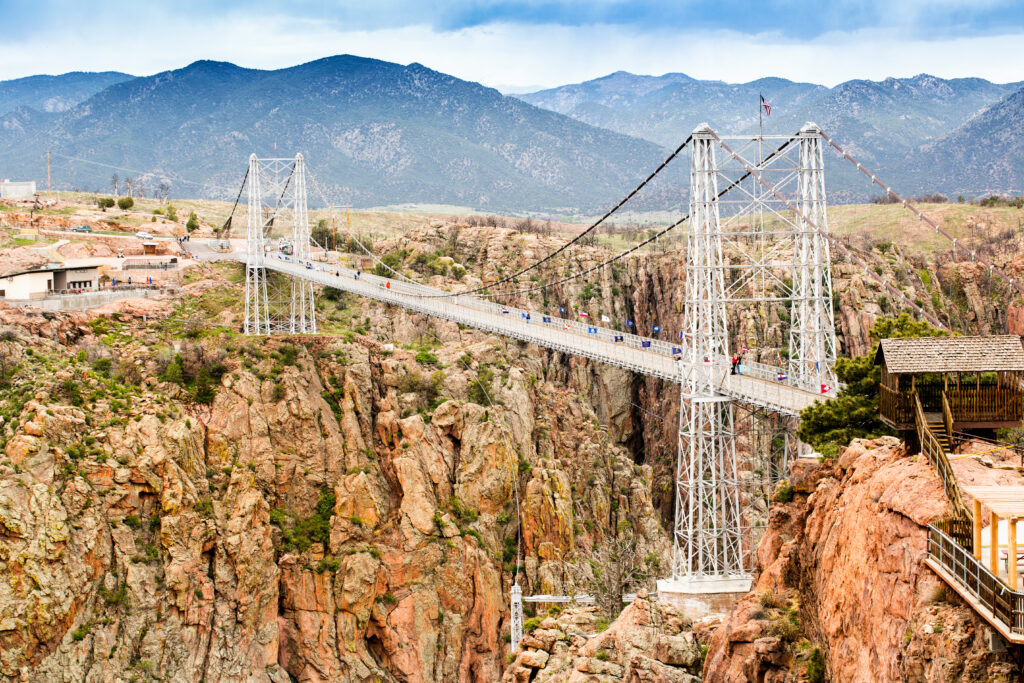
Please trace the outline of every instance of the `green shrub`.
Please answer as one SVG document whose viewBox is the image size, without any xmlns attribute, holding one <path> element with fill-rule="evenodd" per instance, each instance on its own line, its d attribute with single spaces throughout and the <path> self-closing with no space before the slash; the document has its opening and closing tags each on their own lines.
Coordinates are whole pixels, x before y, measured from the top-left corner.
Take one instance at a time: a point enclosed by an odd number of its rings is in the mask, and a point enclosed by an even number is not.
<svg viewBox="0 0 1024 683">
<path fill-rule="evenodd" d="M 825 675 L 826 669 L 824 657 L 820 649 L 816 647 L 812 651 L 809 658 L 806 671 L 807 679 L 808 683 L 825 683 L 826 679 Z"/>
<path fill-rule="evenodd" d="M 293 366 L 297 365 L 299 352 L 299 348 L 290 344 L 286 344 L 280 348 L 277 355 L 282 364 L 289 366 Z"/>
<path fill-rule="evenodd" d="M 525 620 L 523 624 L 523 632 L 525 633 L 530 632 L 536 629 L 540 626 L 542 619 L 541 617 L 532 617 Z"/>
<path fill-rule="evenodd" d="M 213 519 L 214 511 L 212 501 L 208 498 L 203 498 L 195 503 L 194 509 L 201 517 Z"/>
<path fill-rule="evenodd" d="M 186 228 L 189 233 L 193 232 L 199 228 L 199 224 L 197 216 L 195 212 L 191 210 L 186 224 Z"/>
<path fill-rule="evenodd" d="M 321 559 L 316 568 L 316 572 L 321 574 L 325 572 L 336 573 L 340 567 L 340 561 L 335 558 L 326 558 Z"/>
<path fill-rule="evenodd" d="M 287 547 L 304 553 L 314 542 L 326 545 L 329 541 L 330 531 L 330 521 L 336 501 L 335 493 L 329 488 L 324 488 L 321 493 L 314 513 L 308 518 L 296 521 L 290 529 L 284 529 L 284 539 Z"/>
<path fill-rule="evenodd" d="M 480 514 L 475 510 L 468 507 L 460 501 L 460 499 L 453 495 L 449 499 L 448 504 L 451 511 L 458 521 L 468 523 L 472 523 L 478 520 Z"/>
<path fill-rule="evenodd" d="M 122 197 L 117 200 L 117 207 L 126 212 L 134 206 L 134 199 L 131 197 Z"/>
<path fill-rule="evenodd" d="M 436 355 L 427 349 L 420 349 L 415 356 L 416 361 L 421 364 L 430 365 L 438 365 L 438 359 Z"/>
<path fill-rule="evenodd" d="M 130 514 L 123 519 L 123 523 L 127 526 L 132 529 L 139 529 L 141 526 L 141 522 L 139 517 L 134 514 Z"/>
<path fill-rule="evenodd" d="M 185 382 L 185 377 L 183 364 L 183 360 L 179 354 L 175 354 L 170 363 L 158 379 L 161 381 L 176 383 L 183 386 Z"/>
<path fill-rule="evenodd" d="M 75 642 L 83 640 L 90 632 L 91 630 L 91 623 L 88 622 L 81 625 L 72 631 L 72 637 Z"/>
<path fill-rule="evenodd" d="M 92 369 L 104 377 L 108 377 L 112 366 L 112 359 L 108 357 L 103 357 L 95 360 L 92 364 Z"/>
<path fill-rule="evenodd" d="M 779 503 L 788 503 L 792 501 L 794 497 L 794 487 L 784 480 L 777 484 L 773 498 L 773 501 Z"/>
</svg>

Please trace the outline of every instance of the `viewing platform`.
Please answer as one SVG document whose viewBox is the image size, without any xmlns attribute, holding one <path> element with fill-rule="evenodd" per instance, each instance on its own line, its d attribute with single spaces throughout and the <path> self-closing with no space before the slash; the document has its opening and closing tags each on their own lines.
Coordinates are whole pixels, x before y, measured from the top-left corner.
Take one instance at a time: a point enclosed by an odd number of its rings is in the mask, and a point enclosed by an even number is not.
<svg viewBox="0 0 1024 683">
<path fill-rule="evenodd" d="M 880 342 L 874 364 L 882 366 L 879 405 L 881 421 L 903 434 L 915 432 L 915 394 L 919 398 L 923 411 L 930 421 L 938 422 L 947 401 L 952 418 L 951 429 L 955 431 L 970 429 L 993 429 L 1019 426 L 1024 415 L 1024 390 L 1021 383 L 1024 370 L 1024 348 L 1018 335 L 988 337 L 933 337 L 885 339 Z"/>
</svg>

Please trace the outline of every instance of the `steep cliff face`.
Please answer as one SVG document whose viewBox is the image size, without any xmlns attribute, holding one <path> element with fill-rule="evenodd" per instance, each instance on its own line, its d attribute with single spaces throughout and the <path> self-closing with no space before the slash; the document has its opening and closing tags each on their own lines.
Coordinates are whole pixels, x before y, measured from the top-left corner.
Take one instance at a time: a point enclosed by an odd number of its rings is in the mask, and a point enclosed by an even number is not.
<svg viewBox="0 0 1024 683">
<path fill-rule="evenodd" d="M 411 681 L 498 680 L 505 665 L 509 586 L 515 573 L 517 533 L 522 547 L 519 580 L 528 592 L 561 592 L 575 585 L 580 555 L 609 535 L 628 531 L 640 556 L 667 563 L 669 544 L 651 504 L 652 472 L 607 438 L 597 414 L 560 380 L 583 370 L 573 362 L 552 364 L 535 350 L 397 311 L 385 312 L 352 304 L 353 319 L 372 318 L 373 336 L 413 348 L 391 351 L 369 336 L 344 335 L 302 339 L 241 339 L 214 329 L 180 331 L 180 307 L 164 324 L 127 319 L 26 315 L 4 310 L 2 459 L 0 463 L 0 544 L 5 562 L 0 583 L 0 664 L 4 675 L 19 680 L 122 680 L 154 674 L 181 680 Z M 209 308 L 229 283 L 190 293 Z M 521 501 L 521 535 L 517 524 L 515 490 Z"/>
<path fill-rule="evenodd" d="M 821 464 L 799 461 L 793 470 L 794 499 L 772 509 L 770 526 L 758 549 L 759 578 L 752 592 L 743 599 L 712 636 L 703 676 L 710 681 L 798 681 L 819 663 L 827 670 L 827 680 L 856 682 L 910 680 L 945 681 L 1021 681 L 1020 665 L 1009 655 L 990 652 L 986 624 L 943 585 L 925 565 L 928 524 L 946 513 L 942 485 L 925 460 L 908 456 L 897 440 L 888 437 L 872 441 L 855 441 L 837 460 Z"/>
</svg>

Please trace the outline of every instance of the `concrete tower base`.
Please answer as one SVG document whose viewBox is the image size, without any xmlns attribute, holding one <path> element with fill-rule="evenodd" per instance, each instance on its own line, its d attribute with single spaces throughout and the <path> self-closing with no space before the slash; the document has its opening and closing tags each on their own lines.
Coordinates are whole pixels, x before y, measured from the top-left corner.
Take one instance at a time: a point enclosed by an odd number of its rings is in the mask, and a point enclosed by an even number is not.
<svg viewBox="0 0 1024 683">
<path fill-rule="evenodd" d="M 727 613 L 735 602 L 749 592 L 752 582 L 752 576 L 729 576 L 727 577 L 707 577 L 657 580 L 658 601 L 681 609 L 688 618 L 695 620 L 714 615 Z"/>
</svg>

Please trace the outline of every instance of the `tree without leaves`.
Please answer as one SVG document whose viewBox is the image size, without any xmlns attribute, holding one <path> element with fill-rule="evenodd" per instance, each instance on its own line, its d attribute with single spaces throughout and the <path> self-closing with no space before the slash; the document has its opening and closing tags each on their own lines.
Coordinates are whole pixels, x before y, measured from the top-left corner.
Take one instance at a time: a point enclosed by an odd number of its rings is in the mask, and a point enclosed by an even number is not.
<svg viewBox="0 0 1024 683">
<path fill-rule="evenodd" d="M 628 522 L 621 521 L 619 533 L 598 540 L 590 550 L 581 553 L 580 561 L 570 567 L 570 574 L 574 576 L 574 583 L 593 596 L 600 611 L 609 621 L 614 620 L 623 608 L 622 595 L 647 587 L 657 567 L 658 560 L 652 556 L 642 557 L 632 525 Z"/>
</svg>

